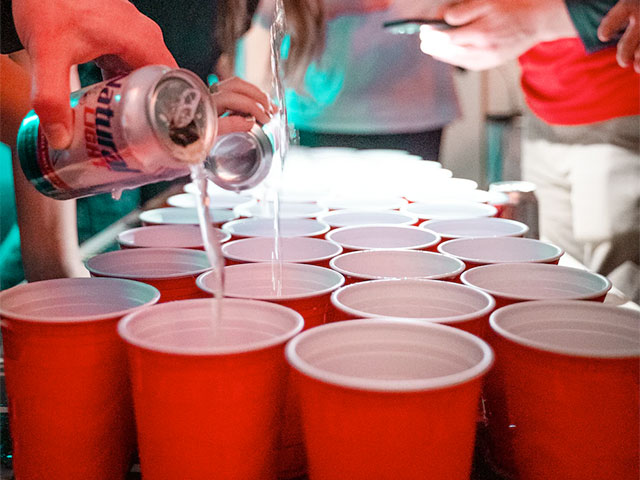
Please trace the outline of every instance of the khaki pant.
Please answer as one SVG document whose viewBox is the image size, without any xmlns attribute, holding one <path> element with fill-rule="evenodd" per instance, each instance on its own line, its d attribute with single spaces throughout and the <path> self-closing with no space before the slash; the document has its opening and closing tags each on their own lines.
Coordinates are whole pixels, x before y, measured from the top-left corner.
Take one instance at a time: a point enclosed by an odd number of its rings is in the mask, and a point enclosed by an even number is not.
<svg viewBox="0 0 640 480">
<path fill-rule="evenodd" d="M 617 287 L 637 301 L 640 252 L 640 116 L 629 116 L 584 126 L 549 126 L 527 111 L 523 130 L 522 179 L 536 183 L 539 206 L 541 238 L 556 244 L 594 271 L 610 276 Z M 616 269 L 626 272 L 626 285 L 615 283 Z"/>
</svg>

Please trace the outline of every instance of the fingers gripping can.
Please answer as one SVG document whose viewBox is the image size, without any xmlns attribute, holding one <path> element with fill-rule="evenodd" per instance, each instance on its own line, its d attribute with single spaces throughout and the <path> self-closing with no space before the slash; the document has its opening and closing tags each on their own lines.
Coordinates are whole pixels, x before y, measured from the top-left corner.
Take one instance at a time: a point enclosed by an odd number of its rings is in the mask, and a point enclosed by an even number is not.
<svg viewBox="0 0 640 480">
<path fill-rule="evenodd" d="M 30 112 L 22 122 L 18 135 L 18 152 L 22 168 L 26 176 L 41 193 L 60 200 L 122 190 L 162 180 L 169 180 L 189 174 L 189 165 L 203 162 L 215 140 L 217 129 L 217 115 L 205 84 L 194 74 L 186 70 L 152 65 L 134 71 L 127 75 L 113 78 L 72 93 L 71 104 L 74 116 L 73 139 L 67 150 L 55 150 L 48 145 L 35 112 Z"/>
</svg>

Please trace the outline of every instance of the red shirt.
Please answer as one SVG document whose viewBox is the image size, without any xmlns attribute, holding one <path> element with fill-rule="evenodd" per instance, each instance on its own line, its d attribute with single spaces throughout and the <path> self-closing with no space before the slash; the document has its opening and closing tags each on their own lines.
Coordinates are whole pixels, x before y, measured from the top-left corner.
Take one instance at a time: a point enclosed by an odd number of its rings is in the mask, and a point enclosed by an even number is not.
<svg viewBox="0 0 640 480">
<path fill-rule="evenodd" d="M 640 114 L 640 77 L 631 67 L 623 68 L 616 63 L 616 49 L 612 47 L 588 55 L 580 40 L 571 38 L 538 44 L 519 58 L 522 71 L 521 83 L 527 103 L 534 113 L 548 123 L 562 125 L 577 125 L 598 122 L 617 117 Z"/>
</svg>

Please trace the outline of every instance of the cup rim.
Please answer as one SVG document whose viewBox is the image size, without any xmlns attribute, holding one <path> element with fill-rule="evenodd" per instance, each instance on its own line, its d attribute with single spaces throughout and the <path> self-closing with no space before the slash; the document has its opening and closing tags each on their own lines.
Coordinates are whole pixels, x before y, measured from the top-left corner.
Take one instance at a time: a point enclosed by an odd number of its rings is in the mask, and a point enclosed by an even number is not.
<svg viewBox="0 0 640 480">
<path fill-rule="evenodd" d="M 476 217 L 478 218 L 464 219 L 439 219 L 427 220 L 419 224 L 419 228 L 430 230 L 433 225 L 437 223 L 452 224 L 461 223 L 480 222 L 500 224 L 509 224 L 520 229 L 511 233 L 498 233 L 490 235 L 464 235 L 438 232 L 437 230 L 432 230 L 436 233 L 441 236 L 442 239 L 473 238 L 481 238 L 512 237 L 517 237 L 522 236 L 529 232 L 530 228 L 525 223 L 510 219 L 495 217 Z"/>
<path fill-rule="evenodd" d="M 266 301 L 280 301 L 295 300 L 309 298 L 313 298 L 325 295 L 341 287 L 345 283 L 345 279 L 343 275 L 335 271 L 328 268 L 315 265 L 302 263 L 282 262 L 283 268 L 297 270 L 318 271 L 329 272 L 336 277 L 336 284 L 311 293 L 307 292 L 285 295 L 265 295 L 258 298 L 254 295 L 245 294 L 239 295 L 231 295 L 225 290 L 224 295 L 230 298 L 255 299 Z M 267 265 L 271 268 L 274 262 L 251 262 L 225 266 L 223 270 L 232 269 L 250 269 L 263 268 Z M 209 271 L 203 273 L 196 278 L 196 285 L 203 291 L 209 293 L 214 293 L 205 283 L 208 278 L 216 272 Z"/>
<path fill-rule="evenodd" d="M 422 278 L 435 280 L 445 278 L 452 278 L 461 274 L 466 268 L 464 263 L 458 258 L 448 255 L 429 251 L 408 249 L 378 249 L 376 250 L 358 250 L 337 255 L 330 260 L 329 266 L 343 275 L 366 280 L 376 280 L 396 278 L 403 279 Z M 388 252 L 416 252 L 407 254 L 403 253 L 403 255 L 412 255 L 431 256 L 436 255 L 440 257 L 445 257 L 447 260 L 457 264 L 457 268 L 453 271 L 440 274 L 415 277 L 388 277 L 377 275 L 364 274 L 357 272 L 351 271 L 337 265 L 339 261 L 348 256 L 352 257 L 359 255 L 364 256 L 384 254 Z"/>
<path fill-rule="evenodd" d="M 455 257 L 465 262 L 486 264 L 503 263 L 549 263 L 557 260 L 565 253 L 563 249 L 556 245 L 542 240 L 519 237 L 506 236 L 502 237 L 465 237 L 452 239 L 444 241 L 437 246 L 437 250 L 442 254 Z M 515 243 L 543 244 L 554 249 L 556 253 L 550 256 L 527 260 L 501 260 L 482 258 L 475 258 L 446 251 L 446 249 L 452 245 L 468 243 L 474 242 L 492 242 Z"/>
<path fill-rule="evenodd" d="M 431 201 L 423 201 L 411 203 L 402 207 L 400 211 L 412 214 L 423 220 L 443 220 L 447 219 L 466 220 L 472 218 L 491 218 L 498 214 L 498 210 L 495 206 L 485 203 L 476 202 L 469 200 L 435 200 Z M 421 208 L 419 207 L 448 206 L 462 207 L 479 213 L 461 217 L 457 216 L 452 218 L 430 216 L 423 211 L 415 211 Z"/>
<path fill-rule="evenodd" d="M 175 248 L 196 249 L 200 249 L 204 247 L 204 243 L 201 237 L 200 228 L 198 225 L 159 224 L 161 225 L 150 225 L 131 228 L 119 233 L 116 239 L 119 245 L 129 248 Z M 190 228 L 197 229 L 198 233 L 198 243 L 189 246 L 171 247 L 155 247 L 137 244 L 124 238 L 126 234 L 134 234 L 137 232 L 160 232 L 160 230 L 172 231 L 185 228 Z M 231 238 L 230 234 L 215 226 L 214 230 L 219 237 L 220 243 L 225 243 Z"/>
<path fill-rule="evenodd" d="M 253 233 L 248 234 L 245 232 L 237 232 L 233 230 L 235 225 L 246 223 L 268 221 L 273 221 L 273 219 L 267 218 L 250 217 L 246 218 L 237 219 L 226 222 L 221 226 L 222 230 L 227 232 L 234 236 L 242 238 L 263 237 L 273 238 L 273 235 L 257 235 Z M 316 219 L 308 218 L 285 218 L 280 220 L 282 221 L 288 222 L 292 221 L 304 223 L 315 223 L 318 227 L 316 231 L 312 231 L 301 235 L 293 235 L 283 236 L 281 233 L 281 238 L 296 236 L 312 237 L 326 234 L 330 229 L 329 225 Z"/>
<path fill-rule="evenodd" d="M 290 366 L 307 376 L 325 383 L 345 388 L 368 391 L 381 392 L 414 392 L 435 390 L 452 387 L 471 381 L 483 375 L 490 369 L 494 362 L 494 354 L 492 348 L 483 340 L 476 336 L 462 330 L 452 327 L 435 323 L 426 323 L 415 319 L 386 317 L 376 317 L 328 323 L 309 329 L 297 335 L 288 342 L 285 349 L 285 356 Z M 353 376 L 328 372 L 311 364 L 303 359 L 296 351 L 296 347 L 307 338 L 332 330 L 357 329 L 379 325 L 392 327 L 440 331 L 452 336 L 456 336 L 476 345 L 482 351 L 482 360 L 475 365 L 460 372 L 435 378 L 406 380 L 364 379 Z"/>
<path fill-rule="evenodd" d="M 8 318 L 20 321 L 45 324 L 79 324 L 112 319 L 124 316 L 130 313 L 157 303 L 160 298 L 160 290 L 148 284 L 130 279 L 103 277 L 76 277 L 74 278 L 59 278 L 20 284 L 0 292 L 0 317 Z M 19 292 L 53 287 L 57 284 L 65 284 L 77 286 L 79 291 L 83 291 L 89 281 L 92 287 L 100 285 L 118 284 L 129 287 L 128 291 L 135 289 L 146 291 L 151 295 L 149 300 L 132 307 L 101 314 L 89 315 L 66 315 L 54 318 L 49 315 L 36 315 L 20 313 L 6 308 L 6 303 L 2 300 Z"/>
<path fill-rule="evenodd" d="M 198 275 L 211 269 L 206 251 L 183 248 L 147 247 L 149 248 L 139 248 L 119 250 L 112 251 L 99 254 L 86 260 L 85 264 L 90 273 L 102 277 L 121 278 L 135 280 L 174 279 Z M 128 273 L 119 273 L 102 269 L 92 264 L 109 256 L 136 256 L 154 254 L 158 254 L 177 255 L 181 255 L 186 257 L 197 258 L 207 264 L 208 266 L 187 271 L 161 275 L 157 274 Z"/>
<path fill-rule="evenodd" d="M 325 236 L 326 239 L 340 245 L 344 248 L 352 250 L 394 250 L 399 248 L 397 247 L 378 247 L 372 248 L 336 240 L 333 237 L 345 231 L 369 228 L 378 228 L 410 230 L 414 231 L 416 229 L 427 232 L 435 237 L 431 241 L 402 248 L 416 250 L 429 248 L 438 244 L 441 240 L 440 235 L 426 228 L 421 228 L 411 225 L 375 224 L 367 224 L 363 225 L 357 225 L 341 227 L 335 229 L 328 232 Z"/>
<path fill-rule="evenodd" d="M 496 302 L 493 296 L 482 290 L 475 287 L 456 283 L 430 279 L 412 278 L 407 279 L 388 279 L 370 280 L 354 283 L 340 287 L 331 294 L 331 302 L 333 306 L 339 310 L 356 317 L 365 318 L 373 318 L 383 316 L 390 318 L 396 318 L 389 315 L 382 315 L 370 313 L 355 309 L 344 304 L 337 298 L 343 291 L 367 288 L 368 285 L 387 283 L 404 283 L 408 284 L 413 283 L 420 283 L 427 285 L 438 286 L 451 289 L 470 289 L 487 301 L 487 305 L 481 309 L 474 312 L 446 317 L 417 317 L 413 319 L 430 323 L 445 323 L 452 325 L 479 318 L 489 315 L 495 308 Z"/>
<path fill-rule="evenodd" d="M 335 220 L 332 220 L 333 217 L 337 217 L 343 215 L 360 215 L 381 214 L 389 215 L 397 217 L 405 217 L 406 220 L 401 223 L 386 223 L 374 222 L 378 224 L 393 225 L 413 225 L 420 220 L 417 216 L 397 210 L 363 209 L 338 209 L 336 210 L 332 210 L 322 215 L 318 216 L 318 220 L 323 221 L 333 228 L 340 228 L 348 226 L 357 226 L 360 224 L 350 224 L 344 225 L 335 223 Z"/>
<path fill-rule="evenodd" d="M 140 221 L 148 226 L 161 225 L 198 225 L 197 208 L 193 207 L 188 208 L 184 207 L 161 207 L 141 211 L 138 217 Z M 210 210 L 212 220 L 216 225 L 234 220 L 238 217 L 232 209 L 220 208 L 212 208 Z M 192 213 L 196 212 L 196 215 L 193 222 L 178 222 L 165 219 L 164 218 L 159 220 L 152 217 L 155 212 L 162 216 L 162 212 L 176 212 L 176 214 L 182 213 L 186 215 L 186 212 Z M 230 215 L 230 218 L 215 218 L 216 213 L 219 215 Z"/>
<path fill-rule="evenodd" d="M 336 243 L 323 239 L 312 237 L 283 237 L 280 239 L 283 243 L 294 240 L 301 242 L 311 242 L 315 243 L 320 242 L 324 245 L 334 247 L 334 253 L 330 253 L 320 256 L 305 258 L 294 261 L 288 261 L 288 263 L 299 263 L 318 262 L 328 260 L 342 253 L 342 247 Z M 263 241 L 273 241 L 273 237 L 245 237 L 222 244 L 221 249 L 224 257 L 231 260 L 240 262 L 255 263 L 263 262 L 268 260 L 260 260 L 248 259 L 248 257 L 241 257 L 237 255 L 231 254 L 227 251 L 240 243 L 259 243 Z"/>
<path fill-rule="evenodd" d="M 599 318 L 608 318 L 613 314 L 618 314 L 639 317 L 636 311 L 616 306 L 578 300 L 533 300 L 535 301 L 521 302 L 501 307 L 491 314 L 489 321 L 490 327 L 499 335 L 517 344 L 534 349 L 567 356 L 589 358 L 600 358 L 607 359 L 640 357 L 640 344 L 634 349 L 624 349 L 615 352 L 599 351 L 588 351 L 584 349 L 569 347 L 562 347 L 545 343 L 540 341 L 532 340 L 514 333 L 503 327 L 500 323 L 503 317 L 515 314 L 522 314 L 523 311 L 530 312 L 537 309 L 551 309 L 557 313 L 565 309 L 578 309 L 586 311 L 599 311 Z M 637 326 L 640 330 L 640 321 Z"/>
<path fill-rule="evenodd" d="M 296 326 L 285 333 L 263 340 L 251 342 L 251 346 L 243 345 L 202 347 L 194 348 L 158 346 L 149 341 L 134 338 L 127 329 L 131 323 L 136 321 L 139 316 L 151 315 L 159 309 L 167 310 L 171 309 L 192 307 L 213 308 L 213 304 L 218 301 L 213 298 L 201 298 L 162 303 L 139 311 L 133 312 L 125 316 L 118 322 L 117 331 L 120 337 L 128 344 L 153 352 L 192 357 L 197 356 L 215 356 L 245 353 L 269 348 L 284 343 L 302 331 L 304 324 L 303 317 L 296 311 L 288 307 L 269 302 L 251 299 L 223 298 L 223 304 L 254 305 L 258 304 L 263 308 L 281 312 L 295 318 Z"/>
<path fill-rule="evenodd" d="M 472 283 L 469 277 L 475 274 L 482 269 L 495 270 L 505 269 L 522 268 L 545 270 L 552 272 L 571 272 L 579 275 L 597 278 L 603 285 L 600 289 L 577 295 L 573 295 L 569 298 L 554 300 L 586 300 L 599 297 L 606 294 L 612 287 L 611 281 L 606 277 L 600 274 L 584 269 L 543 263 L 512 262 L 514 263 L 496 263 L 474 267 L 465 271 L 460 277 L 461 282 L 466 285 L 484 291 L 493 296 L 510 300 L 530 301 L 537 300 L 545 300 L 545 298 L 533 297 L 527 297 L 520 295 L 509 293 L 501 292 L 492 288 L 481 287 Z"/>
</svg>

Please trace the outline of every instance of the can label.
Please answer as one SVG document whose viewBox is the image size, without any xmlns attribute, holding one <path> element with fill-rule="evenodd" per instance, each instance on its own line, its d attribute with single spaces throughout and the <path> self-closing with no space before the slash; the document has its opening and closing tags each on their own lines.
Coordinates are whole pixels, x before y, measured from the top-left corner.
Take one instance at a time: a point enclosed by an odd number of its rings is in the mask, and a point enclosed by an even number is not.
<svg viewBox="0 0 640 480">
<path fill-rule="evenodd" d="M 23 121 L 19 132 L 18 147 L 21 163 L 27 177 L 42 193 L 55 198 L 64 199 L 136 187 L 148 183 L 171 179 L 188 174 L 188 161 L 213 142 L 215 129 L 210 125 L 216 121 L 215 114 L 207 95 L 206 87 L 197 83 L 199 79 L 186 72 L 152 65 L 139 70 L 132 74 L 116 77 L 73 93 L 71 99 L 74 122 L 72 143 L 67 150 L 53 150 L 40 127 L 38 117 L 32 111 Z M 176 105 L 183 105 L 182 110 L 177 110 Z"/>
</svg>

